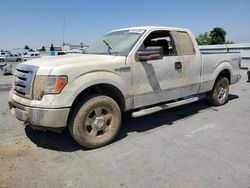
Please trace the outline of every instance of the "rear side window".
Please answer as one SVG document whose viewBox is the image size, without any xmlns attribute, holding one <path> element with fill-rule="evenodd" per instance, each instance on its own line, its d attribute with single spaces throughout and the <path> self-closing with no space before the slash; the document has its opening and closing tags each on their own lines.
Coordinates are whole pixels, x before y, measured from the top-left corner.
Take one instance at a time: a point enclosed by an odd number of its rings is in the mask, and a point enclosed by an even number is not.
<svg viewBox="0 0 250 188">
<path fill-rule="evenodd" d="M 193 43 L 189 35 L 187 35 L 189 34 L 185 32 L 181 32 L 177 31 L 179 32 L 174 32 L 174 34 L 175 42 L 178 53 L 178 55 L 195 55 L 195 51 Z"/>
</svg>

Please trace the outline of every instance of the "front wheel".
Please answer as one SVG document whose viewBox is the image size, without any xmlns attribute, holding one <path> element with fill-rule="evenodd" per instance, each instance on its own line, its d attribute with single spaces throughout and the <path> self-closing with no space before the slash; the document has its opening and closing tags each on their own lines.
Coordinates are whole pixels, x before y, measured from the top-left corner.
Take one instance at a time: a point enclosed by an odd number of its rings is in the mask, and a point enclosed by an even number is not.
<svg viewBox="0 0 250 188">
<path fill-rule="evenodd" d="M 208 93 L 208 100 L 212 105 L 219 106 L 224 104 L 228 101 L 229 87 L 229 82 L 227 78 L 225 77 L 218 77 L 213 88 L 213 90 Z"/>
<path fill-rule="evenodd" d="M 107 96 L 93 95 L 84 100 L 79 103 L 73 111 L 70 118 L 69 125 L 69 129 L 72 136 L 79 144 L 87 148 L 91 149 L 103 146 L 109 143 L 114 139 L 118 132 L 120 128 L 121 122 L 121 112 L 119 107 L 115 100 Z"/>
</svg>

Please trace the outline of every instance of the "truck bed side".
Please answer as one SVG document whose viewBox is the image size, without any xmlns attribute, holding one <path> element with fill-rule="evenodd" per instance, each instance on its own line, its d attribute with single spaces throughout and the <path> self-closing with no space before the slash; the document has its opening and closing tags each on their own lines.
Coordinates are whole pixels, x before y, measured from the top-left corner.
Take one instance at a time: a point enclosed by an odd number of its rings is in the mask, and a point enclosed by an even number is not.
<svg viewBox="0 0 250 188">
<path fill-rule="evenodd" d="M 239 78 L 240 74 L 240 63 L 241 59 L 240 57 L 240 53 L 203 53 L 201 54 L 202 64 L 201 85 L 200 89 L 200 93 L 206 92 L 211 90 L 213 88 L 215 81 L 220 73 L 223 71 L 227 72 L 230 74 L 229 79 L 230 84 L 233 84 L 237 82 Z"/>
</svg>

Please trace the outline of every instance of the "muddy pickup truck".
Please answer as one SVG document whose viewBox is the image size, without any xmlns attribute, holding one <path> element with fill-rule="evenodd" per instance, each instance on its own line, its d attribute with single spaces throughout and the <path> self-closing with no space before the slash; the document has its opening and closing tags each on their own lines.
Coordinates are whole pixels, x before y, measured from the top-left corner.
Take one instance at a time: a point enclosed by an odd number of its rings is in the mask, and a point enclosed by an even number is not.
<svg viewBox="0 0 250 188">
<path fill-rule="evenodd" d="M 15 113 L 16 118 L 35 129 L 54 130 L 61 130 L 68 127 L 72 136 L 80 145 L 89 148 L 96 148 L 110 143 L 116 136 L 120 128 L 123 112 L 130 111 L 133 117 L 137 117 L 170 108 L 197 101 L 205 96 L 211 104 L 217 106 L 225 104 L 228 100 L 229 86 L 240 80 L 240 53 L 201 54 L 194 37 L 190 30 L 170 27 L 133 27 L 112 31 L 101 37 L 88 47 L 83 54 L 70 55 L 40 58 L 19 64 L 16 69 L 13 87 L 9 95 L 9 105 Z"/>
</svg>

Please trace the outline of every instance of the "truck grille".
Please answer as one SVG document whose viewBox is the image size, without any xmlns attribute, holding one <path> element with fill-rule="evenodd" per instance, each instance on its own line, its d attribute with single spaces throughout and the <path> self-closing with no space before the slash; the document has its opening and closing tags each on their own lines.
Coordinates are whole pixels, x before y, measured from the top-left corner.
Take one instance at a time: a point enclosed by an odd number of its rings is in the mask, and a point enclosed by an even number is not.
<svg viewBox="0 0 250 188">
<path fill-rule="evenodd" d="M 32 88 L 34 77 L 36 73 L 37 69 L 37 67 L 25 65 L 23 64 L 19 64 L 16 69 L 15 72 L 14 84 L 13 88 L 16 94 L 22 97 L 32 99 Z"/>
</svg>

